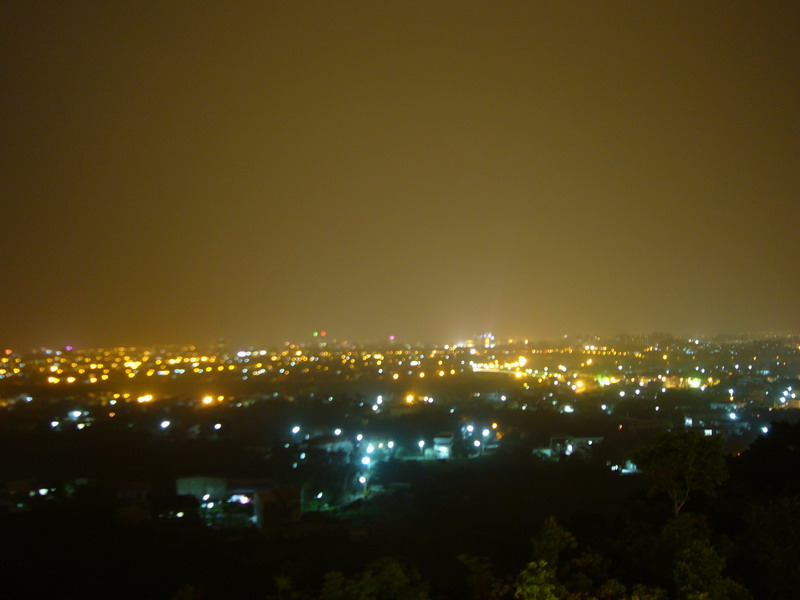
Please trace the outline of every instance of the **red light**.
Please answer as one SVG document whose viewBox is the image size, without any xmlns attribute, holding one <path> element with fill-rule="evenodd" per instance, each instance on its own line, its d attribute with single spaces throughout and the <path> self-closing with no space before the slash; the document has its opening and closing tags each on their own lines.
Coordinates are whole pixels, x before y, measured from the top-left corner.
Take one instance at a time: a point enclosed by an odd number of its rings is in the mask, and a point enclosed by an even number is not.
<svg viewBox="0 0 800 600">
<path fill-rule="evenodd" d="M 319 335 L 323 337 L 326 336 L 326 331 L 321 331 Z"/>
</svg>

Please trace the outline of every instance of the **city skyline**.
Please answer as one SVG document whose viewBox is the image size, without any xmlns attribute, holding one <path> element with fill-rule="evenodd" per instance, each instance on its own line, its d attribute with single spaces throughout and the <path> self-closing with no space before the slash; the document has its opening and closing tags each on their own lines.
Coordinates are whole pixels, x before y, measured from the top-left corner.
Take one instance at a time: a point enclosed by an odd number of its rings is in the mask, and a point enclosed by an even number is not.
<svg viewBox="0 0 800 600">
<path fill-rule="evenodd" d="M 495 335 L 491 332 L 449 339 L 427 340 L 404 339 L 391 335 L 384 338 L 359 339 L 343 337 L 324 331 L 324 337 L 319 336 L 320 331 L 313 331 L 297 337 L 276 342 L 258 342 L 248 343 L 223 337 L 207 340 L 173 341 L 157 341 L 141 343 L 122 343 L 101 345 L 45 344 L 28 347 L 20 346 L 4 348 L 6 356 L 33 353 L 89 352 L 95 350 L 128 349 L 148 352 L 169 349 L 188 349 L 222 355 L 231 355 L 249 350 L 276 351 L 287 348 L 316 348 L 321 351 L 336 351 L 350 349 L 379 348 L 384 349 L 461 348 L 484 347 L 484 337 L 491 338 L 491 345 L 520 344 L 532 347 L 569 347 L 600 343 L 601 344 L 650 340 L 654 342 L 681 343 L 706 343 L 757 342 L 773 340 L 787 343 L 797 338 L 800 334 L 775 332 L 722 332 L 709 335 L 685 335 L 662 331 L 640 332 L 619 332 L 607 335 L 599 335 L 587 332 L 538 338 L 519 336 Z"/>
<path fill-rule="evenodd" d="M 409 343 L 459 340 L 483 331 L 534 340 L 568 335 L 667 332 L 690 337 L 739 332 L 797 334 L 800 282 L 795 275 L 800 188 L 800 70 L 795 39 L 800 21 L 800 5 L 777 2 L 691 5 L 603 3 L 411 3 L 396 5 L 337 3 L 203 5 L 70 3 L 65 5 L 7 4 L 0 7 L 4 81 L 0 183 L 4 199 L 3 284 L 0 344 L 7 347 L 199 344 L 223 337 L 242 347 L 303 339 L 316 329 L 356 342 L 396 338 Z"/>
</svg>

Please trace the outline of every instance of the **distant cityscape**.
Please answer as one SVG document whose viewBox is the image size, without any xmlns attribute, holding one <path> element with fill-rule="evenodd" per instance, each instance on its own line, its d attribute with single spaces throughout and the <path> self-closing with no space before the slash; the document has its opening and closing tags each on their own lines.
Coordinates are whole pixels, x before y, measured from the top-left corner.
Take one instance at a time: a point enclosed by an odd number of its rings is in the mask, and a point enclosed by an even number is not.
<svg viewBox="0 0 800 600">
<path fill-rule="evenodd" d="M 798 407 L 796 394 L 787 383 L 800 377 L 800 336 L 772 337 L 724 337 L 709 339 L 683 339 L 665 335 L 575 339 L 546 342 L 497 338 L 489 332 L 466 341 L 432 346 L 405 345 L 392 340 L 382 345 L 363 345 L 337 341 L 317 332 L 306 343 L 287 343 L 277 348 L 229 349 L 223 339 L 204 348 L 193 346 L 90 348 L 44 348 L 28 351 L 5 350 L 0 362 L 0 382 L 5 407 L 25 399 L 25 390 L 68 389 L 72 394 L 106 404 L 112 401 L 145 403 L 169 398 L 171 390 L 183 384 L 209 385 L 209 391 L 232 385 L 237 390 L 291 387 L 299 391 L 325 385 L 352 385 L 354 389 L 383 388 L 382 402 L 371 404 L 376 413 L 421 401 L 457 403 L 463 392 L 449 392 L 448 383 L 471 381 L 478 387 L 469 397 L 502 403 L 512 409 L 534 409 L 546 399 L 561 412 L 581 411 L 585 399 L 597 392 L 616 400 L 634 397 L 656 401 L 659 395 L 675 389 L 701 390 L 707 398 L 725 402 L 730 409 Z M 181 401 L 207 406 L 210 396 L 182 397 Z M 508 375 L 487 387 L 479 375 Z M 226 393 L 214 403 L 237 401 L 236 394 Z M 134 390 L 151 389 L 151 393 L 137 394 Z"/>
<path fill-rule="evenodd" d="M 204 349 L 193 347 L 79 349 L 70 347 L 19 352 L 8 349 L 0 361 L 0 406 L 11 412 L 36 408 L 42 425 L 58 433 L 127 420 L 127 427 L 190 437 L 226 435 L 224 422 L 201 425 L 208 414 L 224 414 L 235 422 L 237 410 L 288 402 L 286 419 L 293 423 L 282 431 L 266 426 L 272 436 L 259 441 L 267 447 L 289 444 L 303 461 L 308 447 L 346 453 L 346 461 L 363 467 L 388 458 L 440 459 L 489 453 L 520 441 L 507 433 L 526 429 L 518 420 L 524 414 L 557 417 L 560 438 L 541 438 L 535 452 L 550 459 L 598 449 L 612 429 L 615 437 L 642 430 L 697 431 L 707 436 L 720 435 L 742 448 L 765 432 L 781 411 L 800 408 L 800 339 L 795 337 L 683 339 L 665 335 L 580 339 L 546 343 L 497 338 L 489 332 L 462 342 L 427 347 L 404 345 L 392 340 L 381 346 L 365 346 L 337 341 L 317 332 L 307 341 L 270 349 L 228 349 L 222 339 Z M 339 419 L 306 418 L 310 405 L 339 407 Z M 418 430 L 403 429 L 394 440 L 387 431 L 409 414 L 421 418 Z M 430 415 L 447 415 L 443 431 L 433 431 L 424 421 Z M 618 456 L 611 469 L 623 469 L 626 456 Z"/>
<path fill-rule="evenodd" d="M 519 545 L 526 543 L 525 531 L 561 509 L 568 515 L 617 507 L 612 498 L 644 494 L 653 466 L 640 464 L 643 449 L 675 440 L 712 445 L 689 451 L 692 461 L 714 448 L 719 461 L 739 457 L 781 428 L 780 441 L 800 414 L 800 336 L 685 338 L 666 335 L 569 338 L 548 342 L 499 338 L 488 332 L 456 343 L 414 347 L 391 339 L 380 345 L 358 345 L 317 332 L 306 340 L 271 348 L 229 348 L 223 339 L 202 347 L 44 348 L 23 352 L 6 348 L 0 361 L 0 519 L 33 535 L 55 514 L 63 524 L 79 515 L 88 530 L 124 533 L 146 525 L 151 536 L 170 535 L 178 525 L 211 548 L 223 547 L 214 534 L 253 536 L 262 557 L 274 543 L 280 556 L 291 556 L 292 540 L 300 544 L 302 561 L 314 561 L 312 549 L 320 544 L 347 547 L 355 558 L 368 537 L 376 552 L 385 552 L 374 532 L 386 530 L 407 545 L 434 535 L 417 527 L 443 506 L 462 515 L 441 525 L 442 535 L 449 535 L 473 514 L 500 501 L 512 507 L 472 525 L 481 529 L 476 539 L 492 541 L 491 524 L 499 519 L 508 535 L 521 522 Z M 690 490 L 706 488 L 694 482 L 674 510 L 676 520 Z M 505 537 L 484 550 L 501 557 Z M 454 556 L 465 545 L 454 537 L 448 551 Z M 170 583 L 159 580 L 151 589 L 168 590 Z M 701 491 L 693 510 L 705 510 Z M 259 587 L 246 574 L 243 588 Z M 706 478 L 714 467 L 702 466 Z"/>
<path fill-rule="evenodd" d="M 205 348 L 191 346 L 88 348 L 44 348 L 28 351 L 5 350 L 0 362 L 0 379 L 23 385 L 43 383 L 106 388 L 131 380 L 138 382 L 150 377 L 157 388 L 160 379 L 204 379 L 208 381 L 259 380 L 273 385 L 286 382 L 311 383 L 324 376 L 352 382 L 364 377 L 379 382 L 425 387 L 416 379 L 459 377 L 467 373 L 506 373 L 519 380 L 519 394 L 538 385 L 561 385 L 577 393 L 612 387 L 639 395 L 654 387 L 712 390 L 730 379 L 769 382 L 777 378 L 797 376 L 800 352 L 800 336 L 750 338 L 729 336 L 710 339 L 682 339 L 669 336 L 619 336 L 611 338 L 570 339 L 548 342 L 496 338 L 490 332 L 462 342 L 429 346 L 406 345 L 391 341 L 383 345 L 359 345 L 318 336 L 316 331 L 312 343 L 286 343 L 278 348 L 228 349 L 223 339 Z"/>
</svg>

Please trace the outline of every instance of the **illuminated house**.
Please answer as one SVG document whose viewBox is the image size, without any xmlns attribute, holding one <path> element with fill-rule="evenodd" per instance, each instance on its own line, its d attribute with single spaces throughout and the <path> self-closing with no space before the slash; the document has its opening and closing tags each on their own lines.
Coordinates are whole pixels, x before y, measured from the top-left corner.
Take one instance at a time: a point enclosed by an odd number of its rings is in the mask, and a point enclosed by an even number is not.
<svg viewBox="0 0 800 600">
<path fill-rule="evenodd" d="M 300 489 L 274 485 L 269 480 L 261 479 L 238 480 L 215 477 L 196 476 L 176 479 L 176 493 L 181 496 L 191 496 L 197 499 L 200 504 L 200 515 L 208 525 L 219 527 L 234 527 L 253 526 L 263 531 L 280 527 L 299 520 L 300 516 Z"/>
<path fill-rule="evenodd" d="M 436 458 L 441 459 L 448 459 L 452 457 L 453 447 L 453 437 L 454 439 L 453 433 L 443 432 L 438 434 L 434 438 L 434 449 Z"/>
<path fill-rule="evenodd" d="M 549 456 L 552 458 L 557 458 L 575 456 L 583 458 L 588 458 L 591 454 L 593 447 L 603 441 L 604 437 L 565 437 L 554 437 L 550 439 L 550 452 Z"/>
</svg>

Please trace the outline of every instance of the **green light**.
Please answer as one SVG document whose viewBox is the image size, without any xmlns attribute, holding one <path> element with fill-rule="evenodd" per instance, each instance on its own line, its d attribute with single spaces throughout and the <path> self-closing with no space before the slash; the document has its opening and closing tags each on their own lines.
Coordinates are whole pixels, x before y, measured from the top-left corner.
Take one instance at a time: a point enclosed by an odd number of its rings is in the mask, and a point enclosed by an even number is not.
<svg viewBox="0 0 800 600">
<path fill-rule="evenodd" d="M 319 336 L 319 332 L 318 331 L 314 331 L 313 334 L 314 337 L 318 337 Z"/>
</svg>

